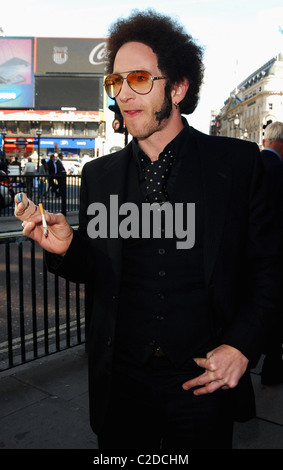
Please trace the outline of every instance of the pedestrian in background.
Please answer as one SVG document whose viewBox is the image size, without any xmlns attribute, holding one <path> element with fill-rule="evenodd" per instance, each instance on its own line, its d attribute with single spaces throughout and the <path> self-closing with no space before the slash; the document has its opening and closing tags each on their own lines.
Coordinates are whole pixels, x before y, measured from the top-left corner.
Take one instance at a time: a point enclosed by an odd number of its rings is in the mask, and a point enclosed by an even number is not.
<svg viewBox="0 0 283 470">
<path fill-rule="evenodd" d="M 8 166 L 7 162 L 4 157 L 1 157 L 0 164 L 0 170 L 6 172 L 4 173 L 8 174 Z"/>
<path fill-rule="evenodd" d="M 59 153 L 58 155 L 58 159 L 56 161 L 57 168 L 58 182 L 58 191 L 60 196 L 62 196 L 65 182 L 63 179 L 66 177 L 66 171 L 64 166 L 63 161 L 64 156 L 63 153 Z"/>
<path fill-rule="evenodd" d="M 261 153 L 262 160 L 268 176 L 270 195 L 273 206 L 275 206 L 280 216 L 280 222 L 283 236 L 283 123 L 277 121 L 268 125 L 264 131 L 264 137 L 262 142 L 264 148 Z M 279 327 L 274 330 L 266 351 L 266 355 L 263 364 L 261 375 L 261 381 L 263 385 L 271 385 L 283 383 L 283 309 L 282 309 Z"/>
<path fill-rule="evenodd" d="M 59 197 L 58 186 L 58 181 L 56 177 L 57 173 L 58 172 L 56 159 L 54 154 L 52 154 L 47 164 L 48 165 L 49 181 L 49 187 L 54 194 L 55 192 L 56 197 Z"/>
<path fill-rule="evenodd" d="M 47 179 L 48 171 L 48 167 L 47 163 L 45 159 L 41 159 L 41 164 L 39 168 L 39 188 L 38 192 L 39 198 L 44 197 L 46 198 L 48 194 L 48 177 Z"/>
<path fill-rule="evenodd" d="M 18 158 L 17 155 L 14 160 L 10 163 L 10 165 L 15 166 L 17 166 L 19 169 L 19 174 L 21 174 L 21 163 Z"/>
<path fill-rule="evenodd" d="M 35 170 L 35 165 L 32 161 L 31 157 L 29 157 L 26 165 L 23 172 L 24 176 L 26 176 L 25 180 L 27 191 L 27 196 L 30 198 L 32 198 L 32 196 L 33 182 L 36 169 Z"/>
</svg>

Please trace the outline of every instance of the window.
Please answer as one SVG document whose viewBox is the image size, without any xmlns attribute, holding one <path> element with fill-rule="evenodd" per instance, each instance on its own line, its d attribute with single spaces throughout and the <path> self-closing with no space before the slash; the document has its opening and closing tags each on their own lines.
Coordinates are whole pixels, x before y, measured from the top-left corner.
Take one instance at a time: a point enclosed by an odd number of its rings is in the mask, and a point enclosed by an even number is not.
<svg viewBox="0 0 283 470">
<path fill-rule="evenodd" d="M 84 136 L 85 124 L 85 123 L 78 122 L 74 122 L 73 125 L 73 130 L 75 135 L 79 135 Z"/>
<path fill-rule="evenodd" d="M 28 122 L 19 122 L 18 125 L 18 132 L 22 134 L 29 134 L 30 132 L 30 126 Z"/>
</svg>

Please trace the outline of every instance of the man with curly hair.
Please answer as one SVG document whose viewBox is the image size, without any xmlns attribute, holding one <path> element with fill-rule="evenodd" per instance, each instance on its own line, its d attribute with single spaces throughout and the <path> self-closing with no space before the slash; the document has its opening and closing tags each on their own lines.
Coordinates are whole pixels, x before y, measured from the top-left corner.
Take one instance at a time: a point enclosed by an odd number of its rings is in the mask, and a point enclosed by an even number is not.
<svg viewBox="0 0 283 470">
<path fill-rule="evenodd" d="M 79 231 L 72 231 L 63 215 L 46 213 L 48 236 L 43 235 L 40 215 L 34 214 L 24 222 L 24 234 L 38 241 L 45 250 L 49 269 L 68 279 L 87 283 L 89 323 L 88 335 L 90 408 L 91 425 L 98 437 L 100 449 L 231 449 L 234 419 L 246 420 L 254 416 L 254 400 L 249 371 L 261 354 L 266 335 L 277 315 L 279 299 L 278 285 L 279 235 L 266 197 L 264 175 L 257 145 L 239 140 L 207 136 L 190 127 L 182 114 L 192 114 L 197 104 L 203 76 L 202 50 L 180 25 L 164 15 L 147 11 L 133 13 L 130 18 L 118 20 L 110 30 L 108 45 L 108 74 L 105 80 L 106 92 L 117 104 L 133 139 L 123 150 L 86 164 L 82 175 Z M 143 208 L 155 208 L 160 218 L 157 232 L 144 232 Z M 96 230 L 98 220 L 102 227 L 110 222 L 107 236 Z M 105 218 L 93 217 L 101 206 L 105 209 Z M 24 207 L 19 203 L 15 212 L 24 219 Z M 168 213 L 173 215 L 174 227 L 166 222 Z M 121 226 L 110 225 L 115 215 Z M 140 223 L 137 234 L 130 225 Z M 131 209 L 137 216 L 130 218 Z M 115 212 L 114 201 L 120 209 Z"/>
</svg>

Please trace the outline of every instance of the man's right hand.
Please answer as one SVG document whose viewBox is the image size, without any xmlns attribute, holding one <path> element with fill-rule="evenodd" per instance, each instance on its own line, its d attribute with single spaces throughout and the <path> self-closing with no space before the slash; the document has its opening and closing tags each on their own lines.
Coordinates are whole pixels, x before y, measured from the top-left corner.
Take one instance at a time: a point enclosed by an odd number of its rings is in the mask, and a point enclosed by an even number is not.
<svg viewBox="0 0 283 470">
<path fill-rule="evenodd" d="M 64 256 L 69 247 L 73 237 L 73 231 L 63 214 L 59 213 L 55 214 L 44 211 L 44 215 L 47 223 L 48 231 L 47 236 L 44 235 L 42 223 L 42 217 L 39 208 L 30 201 L 27 207 L 27 198 L 23 198 L 23 202 L 19 202 L 16 194 L 15 199 L 15 216 L 22 221 L 23 230 L 23 234 L 37 242 L 42 248 L 52 253 Z"/>
</svg>

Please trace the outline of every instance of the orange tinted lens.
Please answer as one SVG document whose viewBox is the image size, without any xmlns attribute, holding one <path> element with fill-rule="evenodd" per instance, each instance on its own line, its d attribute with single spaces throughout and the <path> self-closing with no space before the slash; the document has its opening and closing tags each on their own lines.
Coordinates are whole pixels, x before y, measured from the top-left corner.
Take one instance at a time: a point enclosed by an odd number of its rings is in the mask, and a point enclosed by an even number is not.
<svg viewBox="0 0 283 470">
<path fill-rule="evenodd" d="M 137 71 L 129 74 L 127 78 L 127 81 L 132 90 L 133 90 L 137 93 L 142 94 L 146 94 L 150 92 L 152 88 L 153 83 L 152 79 L 151 74 L 145 71 Z"/>
<path fill-rule="evenodd" d="M 107 76 L 104 83 L 106 92 L 107 93 L 109 97 L 114 98 L 117 96 L 121 89 L 122 83 L 123 80 L 122 80 L 121 76 L 113 74 L 108 76 Z"/>
</svg>

